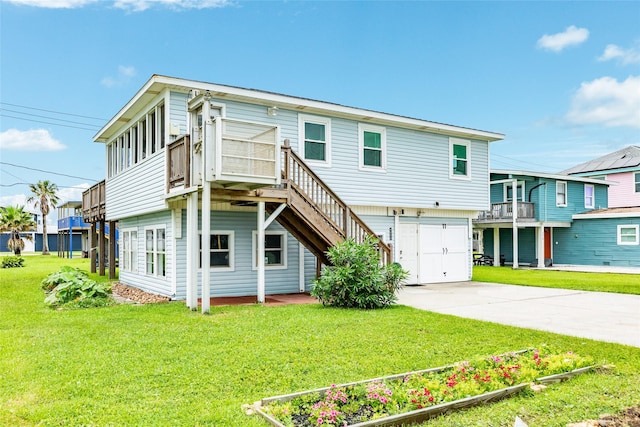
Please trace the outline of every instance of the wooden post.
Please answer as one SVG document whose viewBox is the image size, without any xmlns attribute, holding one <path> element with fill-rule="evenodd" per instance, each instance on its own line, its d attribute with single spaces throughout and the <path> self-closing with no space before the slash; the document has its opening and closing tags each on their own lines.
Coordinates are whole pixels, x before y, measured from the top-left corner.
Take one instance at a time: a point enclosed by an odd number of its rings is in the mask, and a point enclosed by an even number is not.
<svg viewBox="0 0 640 427">
<path fill-rule="evenodd" d="M 109 221 L 109 279 L 116 279 L 116 240 L 116 221 Z"/>
<path fill-rule="evenodd" d="M 92 221 L 91 225 L 90 236 L 90 249 L 89 253 L 90 263 L 90 272 L 95 274 L 97 270 L 96 266 L 97 241 L 97 230 L 96 223 Z"/>
<path fill-rule="evenodd" d="M 100 222 L 99 237 L 98 263 L 99 269 L 99 276 L 105 276 L 105 252 L 106 248 L 105 235 L 105 220 L 101 218 Z"/>
</svg>

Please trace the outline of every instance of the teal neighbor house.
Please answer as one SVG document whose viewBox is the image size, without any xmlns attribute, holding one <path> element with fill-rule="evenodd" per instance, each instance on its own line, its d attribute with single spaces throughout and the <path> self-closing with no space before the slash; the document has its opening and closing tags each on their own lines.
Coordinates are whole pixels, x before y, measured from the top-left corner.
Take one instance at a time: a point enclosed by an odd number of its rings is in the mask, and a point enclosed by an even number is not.
<svg viewBox="0 0 640 427">
<path fill-rule="evenodd" d="M 490 174 L 490 210 L 481 213 L 474 222 L 475 243 L 477 250 L 516 267 L 524 265 L 542 268 L 551 265 L 580 265 L 640 267 L 640 207 L 608 208 L 610 186 L 617 184 L 612 181 L 572 175 L 560 175 L 520 171 L 492 170 Z"/>
<path fill-rule="evenodd" d="M 106 157 L 105 220 L 119 223 L 119 281 L 150 292 L 184 300 L 194 310 L 202 300 L 202 311 L 209 311 L 209 297 L 255 295 L 260 303 L 269 294 L 309 291 L 330 246 L 348 237 L 361 241 L 368 236 L 376 240 L 383 262 L 399 262 L 409 271 L 411 284 L 470 280 L 472 269 L 472 220 L 489 207 L 489 144 L 503 138 L 501 134 L 259 90 L 153 75 L 96 135 L 94 141 L 104 144 Z"/>
</svg>

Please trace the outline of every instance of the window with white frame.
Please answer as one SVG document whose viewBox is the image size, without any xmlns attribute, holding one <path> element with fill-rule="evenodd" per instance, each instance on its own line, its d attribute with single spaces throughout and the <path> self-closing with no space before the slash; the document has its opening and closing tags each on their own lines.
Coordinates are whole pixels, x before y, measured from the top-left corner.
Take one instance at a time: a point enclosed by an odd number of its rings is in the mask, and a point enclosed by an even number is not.
<svg viewBox="0 0 640 427">
<path fill-rule="evenodd" d="M 466 178 L 470 177 L 470 141 L 456 138 L 450 138 L 450 177 L 459 178 Z"/>
<path fill-rule="evenodd" d="M 158 227 L 156 228 L 145 228 L 145 248 L 146 270 L 147 275 L 159 276 L 164 277 L 166 274 L 166 263 L 165 240 L 165 227 Z"/>
<path fill-rule="evenodd" d="M 504 183 L 504 200 L 507 202 L 512 201 L 513 197 L 513 183 Z M 525 202 L 525 185 L 524 181 L 517 181 L 517 195 L 516 200 Z"/>
<path fill-rule="evenodd" d="M 587 208 L 593 209 L 595 206 L 595 188 L 593 184 L 585 184 L 584 187 L 584 207 Z"/>
<path fill-rule="evenodd" d="M 639 245 L 640 241 L 639 230 L 639 225 L 635 224 L 628 225 L 617 225 L 617 245 Z"/>
<path fill-rule="evenodd" d="M 567 205 L 567 182 L 561 181 L 556 181 L 556 206 L 561 207 L 566 207 Z"/>
<path fill-rule="evenodd" d="M 635 191 L 636 193 L 640 193 L 640 172 L 636 172 L 634 175 Z"/>
<path fill-rule="evenodd" d="M 282 231 L 265 231 L 265 249 L 264 253 L 265 265 L 266 268 L 286 268 L 287 264 L 287 244 L 286 233 Z M 257 269 L 257 232 L 253 231 L 253 267 Z"/>
<path fill-rule="evenodd" d="M 122 261 L 121 266 L 122 270 L 136 272 L 137 270 L 137 247 L 138 243 L 137 236 L 137 230 L 134 229 L 122 230 Z"/>
<path fill-rule="evenodd" d="M 304 159 L 313 162 L 324 163 L 330 166 L 331 158 L 331 123 L 330 119 L 321 117 L 303 115 L 299 115 L 299 132 L 300 150 Z"/>
<path fill-rule="evenodd" d="M 210 268 L 223 271 L 234 271 L 234 231 L 212 231 L 209 240 Z M 202 268 L 202 257 L 200 255 L 199 260 L 199 268 Z M 202 253 L 202 239 L 200 239 L 200 254 Z"/>
<path fill-rule="evenodd" d="M 365 124 L 358 124 L 359 140 L 359 164 L 361 169 L 386 170 L 386 129 L 382 127 Z"/>
</svg>

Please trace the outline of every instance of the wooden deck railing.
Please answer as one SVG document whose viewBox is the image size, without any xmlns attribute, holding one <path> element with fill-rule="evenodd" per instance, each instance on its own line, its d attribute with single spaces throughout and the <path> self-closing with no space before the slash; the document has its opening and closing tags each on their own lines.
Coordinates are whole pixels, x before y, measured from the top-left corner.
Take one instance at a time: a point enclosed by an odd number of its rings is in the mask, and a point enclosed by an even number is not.
<svg viewBox="0 0 640 427">
<path fill-rule="evenodd" d="M 372 236 L 377 242 L 382 261 L 385 265 L 391 262 L 391 247 L 385 243 L 354 213 L 350 209 L 347 204 L 340 199 L 297 155 L 291 148 L 287 139 L 281 149 L 283 157 L 282 163 L 283 169 L 283 177 L 286 185 L 306 199 L 311 207 L 323 216 L 328 225 L 345 238 L 352 238 L 360 244 L 368 236 Z"/>
<path fill-rule="evenodd" d="M 190 139 L 189 135 L 184 135 L 170 143 L 167 147 L 168 164 L 167 171 L 167 191 L 177 187 L 182 187 L 186 188 L 190 186 L 190 159 L 191 155 L 190 150 Z"/>
<path fill-rule="evenodd" d="M 83 222 L 90 223 L 96 222 L 105 218 L 106 210 L 106 203 L 105 180 L 102 181 L 83 192 L 82 205 L 82 212 Z"/>
<path fill-rule="evenodd" d="M 490 211 L 481 212 L 478 219 L 481 220 L 488 220 L 513 219 L 513 207 L 512 202 L 503 202 L 501 203 L 492 203 Z M 534 203 L 530 202 L 517 202 L 517 218 L 528 219 L 534 219 L 535 217 Z"/>
</svg>

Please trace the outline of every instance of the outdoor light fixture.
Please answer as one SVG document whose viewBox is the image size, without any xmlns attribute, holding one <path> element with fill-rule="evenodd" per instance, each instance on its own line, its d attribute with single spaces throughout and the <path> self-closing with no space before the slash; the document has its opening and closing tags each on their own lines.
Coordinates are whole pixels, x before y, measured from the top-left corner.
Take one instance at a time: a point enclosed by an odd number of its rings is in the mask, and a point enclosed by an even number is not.
<svg viewBox="0 0 640 427">
<path fill-rule="evenodd" d="M 270 116 L 277 116 L 278 107 L 274 106 L 267 108 L 267 114 Z"/>
</svg>

